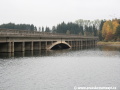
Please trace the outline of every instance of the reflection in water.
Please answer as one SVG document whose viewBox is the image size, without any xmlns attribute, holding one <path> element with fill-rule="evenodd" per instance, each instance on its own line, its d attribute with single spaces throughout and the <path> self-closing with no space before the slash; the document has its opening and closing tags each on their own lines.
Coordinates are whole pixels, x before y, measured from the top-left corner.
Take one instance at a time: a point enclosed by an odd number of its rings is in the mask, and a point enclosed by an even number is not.
<svg viewBox="0 0 120 90">
<path fill-rule="evenodd" d="M 101 56 L 106 56 L 113 57 L 117 55 L 118 55 L 118 54 L 120 51 L 120 46 L 102 46 L 98 48 L 102 51 L 102 53 L 103 55 Z M 103 53 L 103 51 L 104 51 L 104 52 Z M 117 52 L 116 53 L 116 51 L 117 51 Z M 120 57 L 120 56 L 119 55 L 119 57 Z"/>
<path fill-rule="evenodd" d="M 107 56 L 112 56 L 116 55 L 117 52 L 113 52 L 116 51 L 120 51 L 120 47 L 106 46 L 100 46 L 94 47 L 96 46 L 92 47 L 82 47 L 69 49 L 57 50 L 47 50 L 33 51 L 18 52 L 12 53 L 0 53 L 0 57 L 1 59 L 4 58 L 2 59 L 9 58 L 14 58 L 29 57 L 37 57 L 52 56 L 57 56 L 55 55 L 60 56 L 62 54 L 63 56 L 63 53 L 67 53 L 73 51 L 71 52 L 76 51 L 81 51 L 81 56 L 82 54 L 82 53 L 85 49 L 88 54 L 89 52 L 89 56 L 90 55 L 92 51 L 90 50 L 98 50 L 98 49 L 102 51 L 107 51 L 104 53 L 102 52 L 102 53 L 98 52 L 98 53 L 95 53 L 96 57 L 98 54 L 99 53 L 100 54 L 98 55 Z M 110 52 L 108 51 L 112 51 L 112 53 Z"/>
<path fill-rule="evenodd" d="M 92 48 L 95 48 L 93 46 L 91 47 L 83 47 L 68 49 L 54 50 L 44 50 L 36 51 L 38 50 L 34 51 L 29 51 L 21 52 L 7 53 L 0 53 L 0 58 L 5 58 L 3 59 L 7 58 L 11 58 L 16 57 L 14 58 L 25 57 L 32 57 L 45 56 L 49 56 L 57 54 L 64 53 L 71 51 L 75 51 L 84 50 Z"/>
<path fill-rule="evenodd" d="M 102 46 L 99 48 L 103 51 L 117 51 L 115 50 L 120 51 L 120 46 Z"/>
</svg>

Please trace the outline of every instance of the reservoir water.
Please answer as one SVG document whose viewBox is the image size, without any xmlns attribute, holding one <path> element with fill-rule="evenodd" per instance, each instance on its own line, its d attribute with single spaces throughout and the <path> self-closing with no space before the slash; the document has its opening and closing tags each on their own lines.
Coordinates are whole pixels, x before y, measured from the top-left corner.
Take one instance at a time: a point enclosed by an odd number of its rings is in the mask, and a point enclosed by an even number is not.
<svg viewBox="0 0 120 90">
<path fill-rule="evenodd" d="M 87 48 L 81 49 L 74 49 L 58 50 L 44 51 L 24 52 L 26 53 L 17 52 L 13 54 L 7 53 L 0 53 L 0 90 L 74 90 L 74 87 L 95 87 L 93 86 L 100 87 L 115 87 L 119 90 L 120 90 L 120 47 L 106 46 L 100 46 L 98 47 Z"/>
</svg>

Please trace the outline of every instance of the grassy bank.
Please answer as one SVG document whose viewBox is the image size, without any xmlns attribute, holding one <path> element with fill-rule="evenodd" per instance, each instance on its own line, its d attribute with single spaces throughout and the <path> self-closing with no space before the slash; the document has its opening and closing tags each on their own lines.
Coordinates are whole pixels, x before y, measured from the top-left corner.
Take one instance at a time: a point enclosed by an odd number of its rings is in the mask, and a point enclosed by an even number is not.
<svg viewBox="0 0 120 90">
<path fill-rule="evenodd" d="M 97 45 L 103 45 L 116 46 L 120 46 L 120 42 L 103 42 L 99 41 L 101 42 L 97 42 Z"/>
</svg>

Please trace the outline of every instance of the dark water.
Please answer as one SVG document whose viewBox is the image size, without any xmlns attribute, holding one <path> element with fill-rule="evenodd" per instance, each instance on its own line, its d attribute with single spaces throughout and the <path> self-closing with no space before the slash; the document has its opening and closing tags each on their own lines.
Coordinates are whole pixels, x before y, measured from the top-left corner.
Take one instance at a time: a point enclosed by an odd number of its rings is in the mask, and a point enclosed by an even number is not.
<svg viewBox="0 0 120 90">
<path fill-rule="evenodd" d="M 99 47 L 83 49 L 63 50 L 46 51 L 42 51 L 28 52 L 22 53 L 18 52 L 13 54 L 4 53 L 0 53 L 0 90 L 74 90 L 74 86 L 83 87 L 91 87 L 95 86 L 102 87 L 115 87 L 119 90 L 120 90 L 120 48 L 118 47 L 102 46 L 104 47 Z"/>
</svg>

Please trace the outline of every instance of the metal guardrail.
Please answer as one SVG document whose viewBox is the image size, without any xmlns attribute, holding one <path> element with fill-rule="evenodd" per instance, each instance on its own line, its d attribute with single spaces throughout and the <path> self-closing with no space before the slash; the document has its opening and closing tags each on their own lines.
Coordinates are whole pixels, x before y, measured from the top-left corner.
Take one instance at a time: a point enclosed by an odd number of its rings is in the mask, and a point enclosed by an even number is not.
<svg viewBox="0 0 120 90">
<path fill-rule="evenodd" d="M 8 29 L 0 29 L 0 37 L 5 36 L 3 37 L 7 36 L 5 37 L 9 36 L 13 36 L 24 37 L 29 37 L 27 36 L 34 37 L 67 37 L 74 38 L 72 37 L 77 38 L 95 38 L 93 39 L 97 38 L 95 39 L 99 38 L 97 37 L 90 36 L 88 37 L 78 35 L 68 34 L 70 35 L 66 34 L 54 33 L 41 32 L 35 31 L 22 30 Z"/>
</svg>

